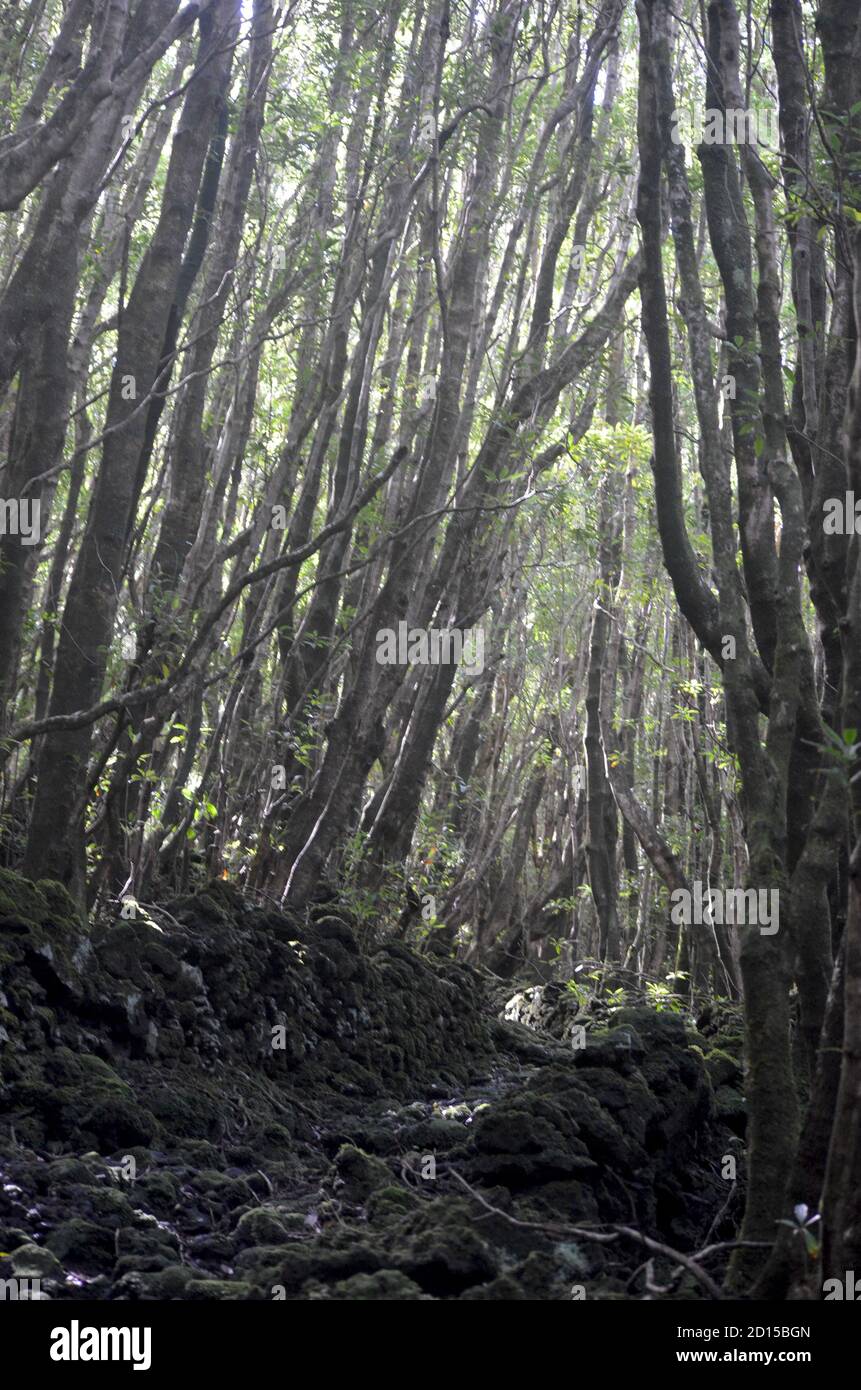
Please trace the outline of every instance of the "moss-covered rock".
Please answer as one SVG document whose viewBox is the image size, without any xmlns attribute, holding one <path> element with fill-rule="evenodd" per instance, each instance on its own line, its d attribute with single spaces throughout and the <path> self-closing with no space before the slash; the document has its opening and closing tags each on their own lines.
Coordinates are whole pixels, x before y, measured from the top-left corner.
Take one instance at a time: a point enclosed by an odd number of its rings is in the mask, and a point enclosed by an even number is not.
<svg viewBox="0 0 861 1390">
<path fill-rule="evenodd" d="M 80 1118 L 80 1131 L 84 1137 L 92 1135 L 99 1149 L 109 1154 L 135 1145 L 151 1143 L 160 1128 L 158 1122 L 150 1110 L 137 1104 L 126 1096 L 117 1095 L 97 1100 Z"/>
<path fill-rule="evenodd" d="M 164 1301 L 184 1298 L 187 1287 L 195 1279 L 195 1271 L 184 1265 L 175 1264 L 155 1271 L 131 1271 L 124 1273 L 115 1286 L 115 1297 L 131 1301 L 148 1300 Z"/>
<path fill-rule="evenodd" d="M 340 1147 L 335 1157 L 331 1174 L 333 1191 L 340 1197 L 352 1203 L 361 1204 L 376 1190 L 391 1183 L 391 1172 L 383 1161 L 364 1152 L 350 1143 Z"/>
<path fill-rule="evenodd" d="M 384 1269 L 372 1274 L 360 1274 L 336 1282 L 324 1292 L 326 1297 L 333 1300 L 390 1301 L 431 1301 L 431 1296 L 423 1292 L 419 1285 L 398 1270 Z"/>
<path fill-rule="evenodd" d="M 722 1085 L 739 1085 L 742 1080 L 742 1066 L 739 1058 L 731 1055 L 722 1048 L 714 1048 L 705 1055 L 705 1065 L 713 1087 L 717 1091 Z"/>
<path fill-rule="evenodd" d="M 276 1245 L 288 1239 L 287 1229 L 275 1213 L 265 1208 L 253 1208 L 240 1214 L 235 1230 L 235 1240 L 238 1250 L 249 1246 Z"/>
<path fill-rule="evenodd" d="M 747 1121 L 747 1109 L 744 1097 L 734 1086 L 719 1086 L 715 1094 L 715 1105 L 718 1118 L 735 1134 L 743 1137 L 746 1131 Z"/>
<path fill-rule="evenodd" d="M 112 1259 L 115 1248 L 114 1234 L 110 1229 L 78 1217 L 64 1222 L 47 1237 L 47 1245 L 61 1263 L 68 1269 L 86 1274 L 99 1273 Z"/>
<path fill-rule="evenodd" d="M 240 1280 L 212 1279 L 191 1279 L 184 1285 L 183 1297 L 192 1301 L 246 1301 L 252 1298 L 252 1286 Z"/>
<path fill-rule="evenodd" d="M 179 1196 L 179 1186 L 173 1174 L 165 1171 L 154 1171 L 142 1174 L 136 1181 L 134 1190 L 138 1200 L 146 1203 L 149 1209 L 161 1218 L 167 1218 L 174 1212 Z"/>
<path fill-rule="evenodd" d="M 256 1287 L 263 1285 L 271 1290 L 283 1288 L 288 1297 L 295 1297 L 310 1280 L 333 1282 L 358 1274 L 374 1273 L 390 1264 L 382 1250 L 369 1244 L 356 1232 L 350 1245 L 342 1249 L 328 1248 L 316 1243 L 284 1249 L 268 1247 L 242 1252 L 237 1259 L 237 1268 L 247 1272 L 247 1277 Z"/>
<path fill-rule="evenodd" d="M 375 1225 L 386 1226 L 399 1221 L 416 1209 L 420 1201 L 418 1195 L 410 1189 L 402 1186 L 391 1185 L 376 1189 L 369 1198 L 366 1205 L 367 1220 Z"/>
<path fill-rule="evenodd" d="M 435 1297 L 456 1298 L 466 1288 L 490 1281 L 499 1271 L 499 1255 L 478 1233 L 471 1219 L 472 1214 L 460 1199 L 441 1198 L 424 1204 L 406 1224 L 396 1250 L 397 1266 L 425 1291 Z"/>
<path fill-rule="evenodd" d="M 64 1276 L 63 1266 L 51 1250 L 33 1243 L 26 1243 L 11 1252 L 8 1257 L 11 1268 L 17 1278 L 36 1278 L 44 1280 L 52 1279 L 61 1280 Z"/>
</svg>

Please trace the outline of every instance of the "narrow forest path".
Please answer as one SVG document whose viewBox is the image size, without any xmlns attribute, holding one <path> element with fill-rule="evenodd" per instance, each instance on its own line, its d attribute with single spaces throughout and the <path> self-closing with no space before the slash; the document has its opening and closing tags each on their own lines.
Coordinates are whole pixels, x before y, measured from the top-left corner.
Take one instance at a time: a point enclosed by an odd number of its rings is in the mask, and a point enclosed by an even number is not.
<svg viewBox="0 0 861 1390">
<path fill-rule="evenodd" d="M 170 904 L 154 918 L 89 927 L 61 892 L 2 873 L 0 887 L 0 995 L 3 1029 L 0 1231 L 3 1266 L 19 1278 L 38 1277 L 51 1298 L 391 1298 L 561 1299 L 643 1293 L 644 1252 L 630 1236 L 599 1242 L 621 1224 L 688 1254 L 732 1234 L 739 1196 L 720 1173 L 724 1156 L 741 1150 L 716 1097 L 735 1088 L 737 1121 L 742 1111 L 737 1057 L 694 1031 L 678 1016 L 644 1007 L 624 1009 L 609 1023 L 586 1019 L 586 1045 L 578 1050 L 552 1036 L 501 1019 L 482 976 L 462 965 L 392 943 L 361 949 L 348 922 L 331 908 L 305 923 L 251 906 L 224 884 Z M 703 1286 L 687 1275 L 670 1280 L 677 1296 L 702 1296 Z"/>
</svg>

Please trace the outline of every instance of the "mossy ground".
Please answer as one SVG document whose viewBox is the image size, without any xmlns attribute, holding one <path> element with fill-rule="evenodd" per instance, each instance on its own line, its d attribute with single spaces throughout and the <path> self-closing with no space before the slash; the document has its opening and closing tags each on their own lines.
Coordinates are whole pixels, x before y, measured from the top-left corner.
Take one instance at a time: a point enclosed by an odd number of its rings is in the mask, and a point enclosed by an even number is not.
<svg viewBox="0 0 861 1390">
<path fill-rule="evenodd" d="M 0 1275 L 38 1270 L 50 1298 L 303 1300 L 566 1299 L 576 1283 L 591 1297 L 624 1296 L 642 1252 L 628 1243 L 602 1247 L 570 1232 L 612 1222 L 632 1223 L 685 1251 L 693 1250 L 728 1197 L 720 1163 L 744 1120 L 738 1055 L 694 1033 L 677 1017 L 641 1008 L 620 1012 L 610 1027 L 591 1028 L 586 1048 L 497 1017 L 477 973 L 440 957 L 424 957 L 393 943 L 367 954 L 338 912 L 307 922 L 248 906 L 229 885 L 218 884 L 147 919 L 89 926 L 57 885 L 32 885 L 5 871 L 0 874 L 0 1098 L 5 1119 L 0 1130 Z"/>
</svg>

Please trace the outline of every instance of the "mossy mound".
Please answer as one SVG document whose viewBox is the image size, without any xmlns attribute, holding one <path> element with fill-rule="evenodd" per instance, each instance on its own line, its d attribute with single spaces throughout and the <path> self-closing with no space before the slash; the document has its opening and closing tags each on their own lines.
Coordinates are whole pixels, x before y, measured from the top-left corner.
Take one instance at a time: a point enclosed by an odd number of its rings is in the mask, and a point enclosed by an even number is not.
<svg viewBox="0 0 861 1390">
<path fill-rule="evenodd" d="M 642 1258 L 638 1247 L 612 1254 L 577 1237 L 578 1226 L 634 1221 L 653 1235 L 692 1249 L 726 1198 L 719 1167 L 740 1121 L 727 1096 L 737 1097 L 741 1073 L 723 1039 L 693 1036 L 678 1018 L 638 1008 L 588 1022 L 585 1046 L 579 1046 L 570 999 L 562 999 L 555 1038 L 536 1028 L 530 1015 L 500 1022 L 477 973 L 438 955 L 423 957 L 394 942 L 365 953 L 346 919 L 333 909 L 309 921 L 250 906 L 223 882 L 138 919 L 88 925 L 57 885 L 32 883 L 0 873 L 0 1176 L 0 1238 L 22 1268 L 39 1269 L 47 1297 L 135 1300 L 562 1300 L 579 1281 L 596 1297 L 617 1296 Z M 0 1254 L 0 1278 L 12 1268 Z"/>
</svg>

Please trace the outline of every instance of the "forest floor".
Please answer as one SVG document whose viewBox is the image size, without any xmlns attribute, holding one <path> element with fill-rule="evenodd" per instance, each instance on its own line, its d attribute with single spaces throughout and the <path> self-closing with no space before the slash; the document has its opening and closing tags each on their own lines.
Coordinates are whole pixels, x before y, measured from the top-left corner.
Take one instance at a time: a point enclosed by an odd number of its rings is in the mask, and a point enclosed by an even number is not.
<svg viewBox="0 0 861 1390">
<path fill-rule="evenodd" d="M 441 957 L 393 943 L 362 944 L 333 904 L 301 920 L 247 903 L 225 883 L 126 920 L 91 926 L 59 888 L 0 873 L 0 1277 L 34 1278 L 51 1299 L 547 1299 L 644 1297 L 647 1281 L 681 1299 L 708 1296 L 702 1280 L 671 1258 L 645 1248 L 633 1231 L 688 1255 L 734 1236 L 741 1206 L 743 1102 L 738 1022 L 732 1015 L 700 1032 L 681 1015 L 637 1005 L 604 1017 L 579 1011 L 575 997 L 556 984 L 523 991 Z M 702 1270 L 720 1281 L 724 1254 L 705 1256 Z M 722 1178 L 728 1155 L 738 1160 L 739 1183 Z M 586 1046 L 573 1047 L 572 1028 L 586 1027 Z"/>
</svg>

